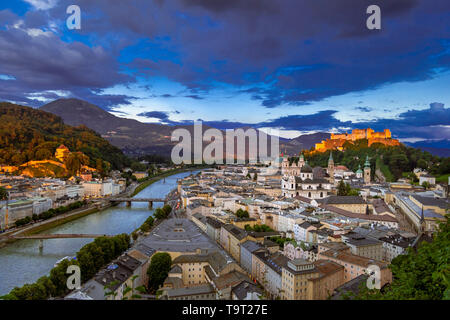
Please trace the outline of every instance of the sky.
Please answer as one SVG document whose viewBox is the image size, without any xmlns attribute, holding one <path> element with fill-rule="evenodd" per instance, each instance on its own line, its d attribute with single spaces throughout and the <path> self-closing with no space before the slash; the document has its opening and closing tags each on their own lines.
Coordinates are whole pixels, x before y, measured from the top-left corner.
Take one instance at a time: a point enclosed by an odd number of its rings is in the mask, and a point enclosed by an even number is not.
<svg viewBox="0 0 450 320">
<path fill-rule="evenodd" d="M 450 140 L 450 0 L 277 0 L 125 0 L 3 0 L 0 4 L 0 100 L 35 107 L 41 106 L 56 99 L 74 97 L 88 101 L 118 116 L 172 125 L 191 123 L 196 119 L 220 129 L 250 126 L 262 129 L 277 128 L 283 137 L 291 138 L 301 134 L 321 131 L 342 132 L 356 128 L 391 129 L 393 136 L 404 142 Z M 381 30 L 370 30 L 366 28 L 367 7 L 373 3 L 381 7 Z M 66 24 L 68 5 L 77 4 L 81 10 L 81 30 L 69 30 Z"/>
</svg>

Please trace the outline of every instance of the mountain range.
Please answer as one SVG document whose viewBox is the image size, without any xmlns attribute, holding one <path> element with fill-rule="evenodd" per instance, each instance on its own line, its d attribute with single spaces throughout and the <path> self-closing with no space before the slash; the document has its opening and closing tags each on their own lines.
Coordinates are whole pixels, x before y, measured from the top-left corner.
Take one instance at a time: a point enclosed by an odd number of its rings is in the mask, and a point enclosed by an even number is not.
<svg viewBox="0 0 450 320">
<path fill-rule="evenodd" d="M 125 154 L 135 156 L 147 154 L 158 154 L 169 156 L 173 147 L 177 142 L 171 142 L 171 135 L 174 130 L 180 128 L 186 128 L 193 136 L 193 125 L 169 125 L 150 123 L 143 123 L 136 120 L 118 117 L 96 106 L 85 101 L 73 99 L 59 99 L 45 105 L 40 108 L 41 110 L 52 113 L 62 118 L 65 123 L 73 126 L 84 125 L 99 133 L 104 138 L 114 145 L 120 148 Z M 309 149 L 319 142 L 330 137 L 330 133 L 320 132 L 315 134 L 302 135 L 293 139 L 279 138 L 280 148 L 284 153 L 292 155 L 297 154 L 303 149 Z M 212 127 L 203 125 L 203 132 Z M 268 149 L 270 152 L 270 136 L 268 136 Z M 245 126 L 244 130 L 249 129 Z M 225 132 L 223 132 L 225 138 Z"/>
<path fill-rule="evenodd" d="M 172 149 L 177 142 L 171 142 L 171 135 L 174 130 L 180 128 L 185 128 L 193 135 L 193 125 L 169 125 L 154 123 L 145 123 L 132 119 L 118 117 L 108 112 L 97 106 L 82 100 L 72 98 L 68 99 L 59 99 L 42 106 L 41 110 L 54 114 L 62 118 L 66 124 L 74 126 L 83 125 L 97 132 L 113 145 L 119 148 L 126 154 L 130 156 L 136 156 L 148 154 L 157 154 L 169 157 Z M 330 137 L 330 133 L 324 132 L 317 132 L 317 133 L 301 135 L 292 139 L 279 138 L 280 149 L 283 153 L 291 155 L 296 155 L 304 149 L 310 149 L 317 143 Z M 443 140 L 441 141 L 424 141 L 413 143 L 406 143 L 407 145 L 427 151 L 435 155 L 446 157 L 450 156 L 450 140 Z M 212 127 L 203 125 L 203 132 Z M 268 150 L 270 153 L 270 136 L 268 136 Z M 222 130 L 224 137 L 226 133 Z M 224 145 L 224 156 L 226 149 Z M 241 129 L 248 129 L 248 126 Z M 204 142 L 203 147 L 208 143 Z M 247 156 L 248 150 L 245 151 Z"/>
</svg>

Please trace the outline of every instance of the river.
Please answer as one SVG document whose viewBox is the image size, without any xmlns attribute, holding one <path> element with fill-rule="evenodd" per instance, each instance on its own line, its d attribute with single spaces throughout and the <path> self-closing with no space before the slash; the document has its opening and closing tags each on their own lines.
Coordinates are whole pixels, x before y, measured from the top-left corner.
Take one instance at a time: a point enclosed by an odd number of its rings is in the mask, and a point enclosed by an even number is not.
<svg viewBox="0 0 450 320">
<path fill-rule="evenodd" d="M 82 246 L 92 241 L 92 239 L 50 239 L 44 241 L 43 251 L 39 251 L 39 240 L 19 240 L 0 249 L 0 296 L 6 294 L 15 287 L 34 282 L 42 276 L 48 274 L 57 260 L 66 256 L 74 256 Z M 132 203 L 132 207 L 127 207 L 124 203 L 99 212 L 95 213 L 47 230 L 41 233 L 48 234 L 75 233 L 98 234 L 106 234 L 113 235 L 123 233 L 129 234 L 143 223 L 148 216 L 152 215 L 155 209 L 162 206 L 162 203 L 154 203 L 154 208 L 149 211 L 147 203 Z M 177 179 L 188 176 L 191 172 L 184 172 L 167 177 L 152 184 L 140 192 L 136 197 L 142 197 L 163 198 L 176 187 Z"/>
</svg>

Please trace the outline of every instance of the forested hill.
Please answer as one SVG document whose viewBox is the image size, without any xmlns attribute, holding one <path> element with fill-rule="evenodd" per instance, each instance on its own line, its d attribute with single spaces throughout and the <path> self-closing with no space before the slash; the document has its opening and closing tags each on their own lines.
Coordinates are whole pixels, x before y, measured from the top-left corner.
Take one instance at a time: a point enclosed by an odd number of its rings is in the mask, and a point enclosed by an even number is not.
<svg viewBox="0 0 450 320">
<path fill-rule="evenodd" d="M 60 144 L 64 144 L 73 152 L 82 152 L 89 157 L 90 162 L 90 166 L 96 168 L 100 165 L 107 166 L 109 162 L 111 169 L 117 169 L 129 164 L 129 159 L 123 154 L 121 150 L 113 146 L 94 131 L 84 126 L 73 127 L 65 124 L 61 118 L 50 113 L 36 109 L 4 102 L 0 102 L 0 164 L 19 165 L 31 160 L 43 160 L 52 158 L 56 149 Z"/>
<path fill-rule="evenodd" d="M 441 157 L 433 155 L 425 151 L 403 145 L 393 147 L 375 143 L 368 147 L 367 139 L 360 139 L 355 144 L 349 146 L 343 151 L 333 150 L 333 157 L 335 165 L 343 165 L 353 171 L 357 171 L 359 164 L 363 168 L 366 156 L 369 156 L 373 175 L 376 169 L 380 170 L 388 181 L 395 181 L 401 177 L 410 178 L 415 182 L 416 179 L 412 172 L 415 168 L 420 168 L 426 170 L 437 178 L 437 182 L 446 182 L 450 173 L 450 158 Z M 321 153 L 317 152 L 305 152 L 305 158 L 311 166 L 319 166 L 326 167 L 329 159 L 330 151 Z"/>
</svg>

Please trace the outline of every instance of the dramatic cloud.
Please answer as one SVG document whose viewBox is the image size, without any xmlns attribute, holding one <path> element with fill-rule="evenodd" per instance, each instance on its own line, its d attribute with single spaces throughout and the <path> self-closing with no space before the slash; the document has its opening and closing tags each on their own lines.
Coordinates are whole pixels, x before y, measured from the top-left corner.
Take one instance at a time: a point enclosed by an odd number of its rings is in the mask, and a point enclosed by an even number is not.
<svg viewBox="0 0 450 320">
<path fill-rule="evenodd" d="M 410 138 L 433 139 L 450 139 L 450 108 L 445 108 L 444 104 L 440 103 L 432 103 L 428 109 L 420 110 L 410 110 L 399 115 L 397 119 L 381 119 L 374 121 L 358 123 L 355 125 L 358 127 L 370 127 L 376 130 L 381 130 L 385 128 L 390 128 L 398 138 Z"/>
<path fill-rule="evenodd" d="M 54 7 L 58 1 L 59 0 L 22 0 L 30 4 L 36 8 L 37 9 L 42 10 L 46 10 Z"/>
<path fill-rule="evenodd" d="M 356 107 L 355 109 L 360 111 L 363 112 L 370 112 L 374 109 L 367 107 Z"/>
<path fill-rule="evenodd" d="M 202 124 L 223 130 L 249 127 L 258 128 L 276 128 L 285 130 L 308 131 L 318 131 L 329 132 L 333 130 L 345 128 L 371 128 L 377 131 L 382 131 L 389 128 L 392 131 L 395 138 L 414 138 L 420 140 L 437 140 L 450 139 L 450 108 L 446 108 L 442 103 L 431 103 L 429 109 L 421 110 L 411 110 L 400 114 L 399 118 L 393 119 L 379 119 L 367 122 L 363 122 L 341 121 L 335 118 L 336 110 L 327 110 L 307 115 L 291 115 L 257 123 L 234 122 L 226 120 L 218 121 L 203 121 Z M 182 125 L 193 124 L 193 120 L 171 121 L 164 117 L 164 122 L 173 125 Z"/>
<path fill-rule="evenodd" d="M 166 112 L 156 111 L 153 111 L 149 112 L 145 112 L 137 114 L 139 116 L 140 116 L 148 118 L 155 118 L 157 119 L 164 120 L 168 119 L 169 116 L 168 115 Z"/>
<path fill-rule="evenodd" d="M 376 2 L 382 9 L 382 31 L 371 31 L 366 28 L 366 9 L 374 1 L 364 0 L 357 1 L 349 0 L 333 1 L 323 0 L 309 1 L 287 0 L 282 1 L 262 0 L 221 0 L 135 1 L 133 6 L 101 0 L 96 2 L 81 0 L 79 5 L 86 11 L 101 12 L 99 17 L 86 19 L 83 32 L 96 32 L 100 34 L 120 33 L 131 40 L 146 37 L 153 39 L 154 53 L 131 58 L 130 67 L 150 76 L 163 75 L 193 90 L 207 91 L 215 87 L 215 83 L 226 83 L 234 86 L 253 85 L 258 90 L 253 98 L 261 101 L 262 105 L 271 108 L 284 104 L 301 105 L 350 92 L 373 89 L 387 83 L 423 80 L 433 78 L 436 68 L 447 69 L 450 65 L 448 46 L 439 39 L 449 39 L 450 31 L 444 22 L 449 20 L 450 4 L 447 0 L 426 1 L 422 0 L 380 0 Z M 62 7 L 71 1 L 61 1 Z"/>
<path fill-rule="evenodd" d="M 12 25 L 8 25 L 6 30 L 0 29 L 0 69 L 3 74 L 10 75 L 14 80 L 7 80 L 1 79 L 0 96 L 3 100 L 8 100 L 33 106 L 42 105 L 42 101 L 26 98 L 31 95 L 51 90 L 65 91 L 69 92 L 71 96 L 85 99 L 107 109 L 115 104 L 128 104 L 130 98 L 123 95 L 102 95 L 102 91 L 117 84 L 130 82 L 134 78 L 119 72 L 119 63 L 103 47 L 91 47 L 79 42 L 68 43 L 63 41 L 55 34 L 49 31 L 44 32 L 40 29 L 30 29 L 23 21 Z M 18 19 L 0 10 L 0 18 L 11 22 Z M 40 30 L 40 32 L 33 31 L 29 30 Z"/>
<path fill-rule="evenodd" d="M 249 126 L 282 128 L 287 130 L 328 131 L 337 128 L 370 126 L 377 130 L 389 128 L 399 137 L 412 137 L 436 139 L 440 136 L 449 137 L 449 109 L 440 104 L 433 104 L 430 109 L 405 111 L 393 119 L 384 119 L 383 111 L 364 101 L 342 107 L 363 113 L 371 112 L 377 120 L 364 122 L 342 121 L 336 118 L 338 110 L 334 107 L 308 115 L 301 107 L 337 96 L 379 88 L 400 82 L 405 83 L 433 79 L 450 70 L 450 2 L 446 0 L 376 0 L 382 11 L 382 30 L 366 29 L 366 8 L 374 2 L 370 0 L 309 1 L 291 0 L 276 1 L 270 0 L 136 0 L 132 2 L 103 0 L 78 0 L 82 13 L 82 30 L 67 30 L 65 23 L 67 6 L 73 4 L 73 0 L 26 0 L 28 11 L 19 13 L 13 9 L 0 11 L 0 90 L 0 99 L 32 106 L 42 105 L 44 101 L 64 96 L 83 99 L 109 110 L 134 103 L 138 96 L 173 104 L 180 111 L 184 100 L 189 110 L 196 110 L 197 105 L 207 105 L 209 101 L 226 101 L 227 97 L 244 96 L 253 111 L 264 115 L 267 108 L 287 110 L 289 115 L 249 124 L 252 114 L 239 121 L 204 121 L 205 124 L 223 129 Z M 169 112 L 150 111 L 138 115 L 159 119 L 162 123 L 175 124 L 193 122 L 169 120 Z M 144 94 L 131 89 L 139 86 L 146 89 Z M 228 118 L 220 115 L 220 109 L 214 119 Z M 240 103 L 235 103 L 229 108 L 240 108 Z M 214 96 L 220 90 L 226 94 Z M 280 110 L 270 110 L 280 116 Z M 224 102 L 219 108 L 228 108 Z"/>
</svg>

